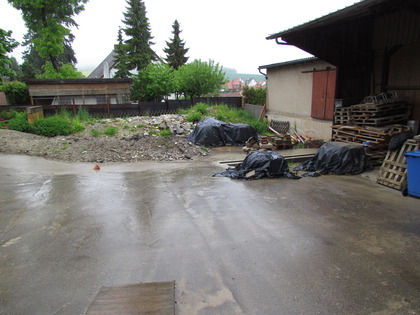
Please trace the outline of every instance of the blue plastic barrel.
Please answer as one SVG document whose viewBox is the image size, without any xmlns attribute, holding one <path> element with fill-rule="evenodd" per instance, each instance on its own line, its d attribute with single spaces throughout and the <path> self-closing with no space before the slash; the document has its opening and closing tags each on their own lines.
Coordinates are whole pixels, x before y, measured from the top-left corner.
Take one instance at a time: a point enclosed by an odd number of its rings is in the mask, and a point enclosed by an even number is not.
<svg viewBox="0 0 420 315">
<path fill-rule="evenodd" d="M 408 152 L 404 154 L 406 156 L 407 162 L 407 166 L 408 194 L 412 196 L 420 197 L 420 150 L 418 150 L 414 151 Z"/>
</svg>

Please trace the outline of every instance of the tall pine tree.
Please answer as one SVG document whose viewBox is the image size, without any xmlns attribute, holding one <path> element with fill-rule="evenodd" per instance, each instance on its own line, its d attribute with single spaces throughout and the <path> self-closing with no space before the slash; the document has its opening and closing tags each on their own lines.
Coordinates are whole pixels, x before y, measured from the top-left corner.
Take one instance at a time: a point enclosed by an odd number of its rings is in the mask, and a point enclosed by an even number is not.
<svg viewBox="0 0 420 315">
<path fill-rule="evenodd" d="M 128 67 L 129 70 L 140 70 L 144 69 L 154 60 L 156 60 L 156 53 L 152 50 L 151 45 L 153 45 L 151 33 L 148 19 L 146 16 L 146 7 L 142 0 L 127 0 L 127 10 L 124 14 L 124 18 L 122 22 L 125 24 L 124 32 L 127 38 L 124 42 L 124 50 L 127 57 Z"/>
<path fill-rule="evenodd" d="M 182 31 L 180 29 L 180 25 L 176 19 L 172 25 L 173 29 L 172 34 L 174 34 L 173 38 L 170 42 L 166 41 L 167 46 L 164 50 L 167 56 L 165 59 L 169 65 L 176 69 L 183 65 L 187 63 L 189 57 L 186 57 L 186 53 L 188 52 L 189 48 L 185 48 L 185 42 L 179 38 Z"/>
<path fill-rule="evenodd" d="M 114 57 L 115 64 L 114 68 L 118 70 L 116 72 L 114 76 L 114 77 L 119 78 L 128 78 L 130 75 L 128 62 L 128 58 L 126 54 L 126 48 L 123 42 L 122 31 L 121 26 L 118 31 L 118 35 L 117 39 L 118 43 L 114 47 L 114 51 L 116 55 Z"/>
</svg>

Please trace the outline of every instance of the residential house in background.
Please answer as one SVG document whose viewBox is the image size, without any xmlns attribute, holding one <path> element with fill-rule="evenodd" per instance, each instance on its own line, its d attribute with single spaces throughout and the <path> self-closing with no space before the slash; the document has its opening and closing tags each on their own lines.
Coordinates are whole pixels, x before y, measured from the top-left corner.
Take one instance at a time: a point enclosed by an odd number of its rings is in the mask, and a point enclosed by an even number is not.
<svg viewBox="0 0 420 315">
<path fill-rule="evenodd" d="M 112 51 L 89 75 L 88 78 L 96 79 L 107 78 L 113 78 L 116 71 L 115 71 L 114 67 L 116 63 L 114 57 L 116 56 L 116 52 Z"/>
<path fill-rule="evenodd" d="M 261 66 L 258 68 L 261 70 L 265 69 L 267 73 L 267 98 L 268 118 L 280 121 L 289 121 L 291 126 L 296 126 L 300 133 L 310 137 L 323 139 L 327 141 L 331 139 L 331 128 L 333 120 L 335 89 L 336 85 L 336 70 L 334 66 L 315 57 Z"/>
<path fill-rule="evenodd" d="M 245 81 L 245 85 L 249 87 L 256 87 L 257 83 L 257 81 L 253 78 L 249 78 L 249 79 Z"/>
</svg>

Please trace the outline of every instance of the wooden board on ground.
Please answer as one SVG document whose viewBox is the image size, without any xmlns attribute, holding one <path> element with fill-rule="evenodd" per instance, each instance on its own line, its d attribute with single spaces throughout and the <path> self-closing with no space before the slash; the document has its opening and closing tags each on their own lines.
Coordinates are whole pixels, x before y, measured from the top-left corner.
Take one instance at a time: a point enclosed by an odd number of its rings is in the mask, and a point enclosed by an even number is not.
<svg viewBox="0 0 420 315">
<path fill-rule="evenodd" d="M 174 297 L 175 281 L 163 282 L 144 283 L 112 287 L 102 287 L 84 315 L 131 314 L 135 315 L 144 314 L 154 314 L 173 315 L 175 312 L 175 304 Z"/>
</svg>

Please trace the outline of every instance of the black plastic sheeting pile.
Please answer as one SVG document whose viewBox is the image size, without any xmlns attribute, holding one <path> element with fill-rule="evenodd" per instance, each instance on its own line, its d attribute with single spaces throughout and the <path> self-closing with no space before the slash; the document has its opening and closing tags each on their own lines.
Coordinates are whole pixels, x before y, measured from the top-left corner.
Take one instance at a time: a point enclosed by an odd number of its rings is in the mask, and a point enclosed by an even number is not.
<svg viewBox="0 0 420 315">
<path fill-rule="evenodd" d="M 364 147 L 362 145 L 339 142 L 327 142 L 316 153 L 312 160 L 306 161 L 292 170 L 299 171 L 318 172 L 324 175 L 329 173 L 333 173 L 337 175 L 351 174 L 356 175 L 368 170 L 373 169 L 365 153 Z"/>
<path fill-rule="evenodd" d="M 251 151 L 246 157 L 243 162 L 234 168 L 229 168 L 223 172 L 212 175 L 217 176 L 229 177 L 235 179 L 248 179 L 246 180 L 259 179 L 265 177 L 269 178 L 284 177 L 293 179 L 297 179 L 301 177 L 295 176 L 289 172 L 287 161 L 278 153 L 271 151 Z"/>
<path fill-rule="evenodd" d="M 227 144 L 238 146 L 244 145 L 247 140 L 252 137 L 257 137 L 257 132 L 253 127 L 246 124 L 229 124 L 210 117 L 206 117 L 198 123 L 192 133 L 187 137 L 188 141 L 201 146 L 212 147 L 223 146 Z"/>
</svg>

